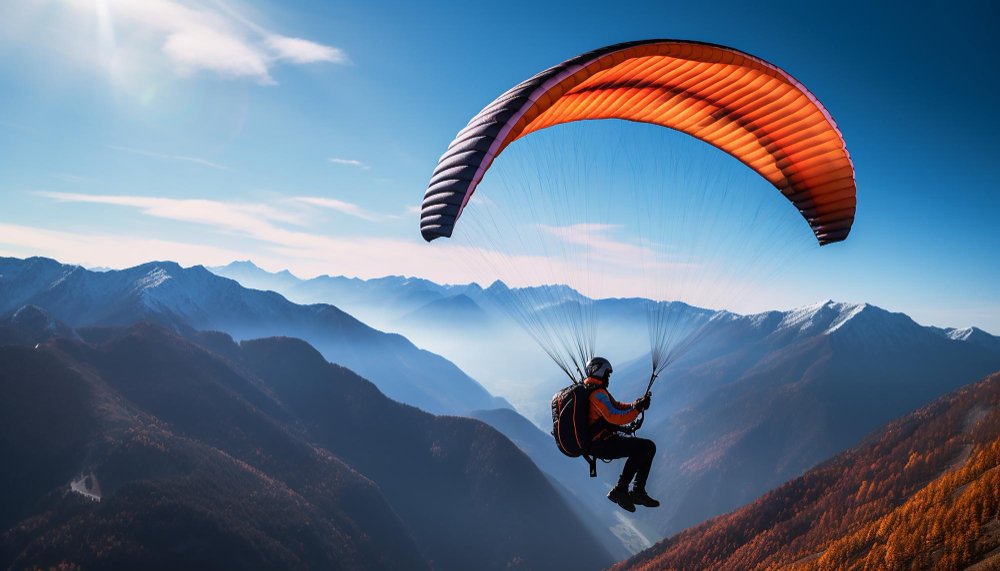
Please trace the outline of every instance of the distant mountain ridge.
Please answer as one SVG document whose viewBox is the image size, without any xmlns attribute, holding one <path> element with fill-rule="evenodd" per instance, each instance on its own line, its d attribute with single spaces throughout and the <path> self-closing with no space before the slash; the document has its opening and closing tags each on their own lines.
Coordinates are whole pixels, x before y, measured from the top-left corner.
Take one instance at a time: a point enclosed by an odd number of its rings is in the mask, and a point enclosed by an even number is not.
<svg viewBox="0 0 1000 571">
<path fill-rule="evenodd" d="M 310 341 L 331 360 L 353 369 L 375 381 L 389 396 L 435 413 L 461 413 L 477 409 L 508 406 L 447 360 L 416 347 L 402 336 L 379 332 L 330 304 L 296 305 L 276 293 L 245 288 L 234 281 L 216 275 L 199 266 L 184 269 L 174 262 L 151 262 L 124 270 L 95 272 L 43 258 L 0 258 L 0 316 L 28 304 L 40 307 L 73 328 L 92 326 L 119 326 L 146 320 L 174 328 L 213 329 L 227 332 L 237 338 L 253 338 L 271 335 L 293 335 Z"/>
<path fill-rule="evenodd" d="M 274 273 L 263 270 L 249 261 L 237 261 L 222 267 L 211 267 L 207 269 L 217 274 L 238 281 L 245 286 L 257 289 L 275 291 L 298 303 L 333 303 L 351 314 L 364 315 L 377 306 L 392 308 L 397 318 L 428 303 L 455 295 L 466 294 L 475 299 L 483 290 L 479 285 L 456 286 L 440 285 L 428 280 L 398 276 L 389 276 L 367 280 L 338 276 L 321 276 L 307 280 L 296 277 L 286 270 Z M 375 321 L 377 327 L 385 324 Z"/>
<path fill-rule="evenodd" d="M 399 331 L 423 346 L 428 346 L 460 364 L 488 386 L 500 387 L 509 382 L 510 372 L 501 380 L 489 382 L 499 363 L 480 364 L 497 337 L 527 364 L 513 375 L 536 378 L 538 369 L 551 369 L 547 359 L 505 315 L 490 306 L 489 297 L 509 295 L 510 289 L 499 280 L 484 289 L 477 284 L 440 285 L 428 280 L 398 276 L 370 279 L 322 276 L 309 280 L 283 279 L 281 284 L 272 283 L 275 276 L 291 276 L 286 272 L 270 273 L 245 260 L 209 270 L 239 280 L 248 287 L 276 286 L 293 299 L 329 302 L 351 308 L 350 313 Z M 688 306 L 680 302 L 670 302 L 671 309 L 687 314 L 692 327 L 703 326 L 697 347 L 677 365 L 682 370 L 688 363 L 709 357 L 717 349 L 707 340 L 721 341 L 725 334 L 743 344 L 742 333 L 761 342 L 768 335 L 772 346 L 811 336 L 844 335 L 852 330 L 877 342 L 883 335 L 912 335 L 925 340 L 929 332 L 979 346 L 991 352 L 1000 351 L 1000 339 L 976 327 L 944 328 L 920 325 L 904 314 L 890 312 L 873 305 L 826 301 L 793 309 L 745 315 Z M 618 367 L 618 380 L 629 391 L 640 391 L 648 379 L 648 356 L 635 342 L 644 343 L 648 300 L 633 298 L 593 300 L 566 286 L 544 286 L 564 292 L 565 303 L 596 303 L 600 314 L 599 351 L 621 363 L 622 354 L 638 364 Z M 533 398 L 538 410 L 520 409 L 537 422 L 545 422 L 547 398 L 564 379 L 552 374 Z"/>
<path fill-rule="evenodd" d="M 389 305 L 401 304 L 405 313 L 422 304 L 463 295 L 476 301 L 487 293 L 500 294 L 511 289 L 499 279 L 485 288 L 476 283 L 443 285 L 426 279 L 401 276 L 389 276 L 367 279 L 325 275 L 309 279 L 298 278 L 286 270 L 271 272 L 262 269 L 249 260 L 233 262 L 225 266 L 209 267 L 209 271 L 238 281 L 245 286 L 287 294 L 291 300 L 301 296 L 311 302 L 326 302 L 340 298 L 345 308 L 355 304 L 365 305 L 375 299 L 388 300 Z M 833 310 L 846 309 L 848 314 L 837 311 L 841 321 L 849 320 L 851 310 L 859 312 L 866 307 L 881 309 L 866 303 L 847 303 L 829 300 L 784 311 L 777 310 L 745 315 L 759 320 L 780 315 L 789 327 L 800 321 L 805 325 L 816 324 L 817 310 L 826 307 L 825 316 L 834 317 Z M 977 327 L 946 328 L 928 327 L 954 339 L 985 341 L 989 343 L 1000 342 L 1000 338 Z M 610 298 L 599 300 L 587 297 L 569 286 L 557 284 L 538 287 L 561 292 L 564 301 L 587 302 L 615 300 L 625 302 L 633 301 L 647 303 L 643 298 Z M 719 314 L 737 316 L 741 315 L 721 310 Z"/>
<path fill-rule="evenodd" d="M 397 331 L 432 351 L 445 355 L 494 393 L 504 396 L 535 422 L 544 423 L 547 403 L 554 388 L 546 383 L 552 378 L 538 379 L 540 371 L 552 371 L 552 361 L 514 323 L 503 307 L 516 292 L 499 280 L 484 288 L 478 284 L 442 285 L 425 279 L 396 276 L 370 279 L 324 276 L 308 279 L 288 279 L 288 274 L 267 272 L 247 260 L 209 269 L 217 274 L 237 280 L 247 287 L 275 290 L 300 303 L 329 302 L 384 330 Z M 648 300 L 637 298 L 615 298 L 592 300 L 565 284 L 526 289 L 545 289 L 546 295 L 528 294 L 551 303 L 572 304 L 595 304 L 595 311 L 603 317 L 597 345 L 608 354 L 636 358 L 644 351 L 635 347 L 637 341 L 646 342 Z M 670 302 L 669 306 L 688 313 L 692 325 L 707 320 L 715 311 L 689 306 L 681 302 Z M 537 307 L 540 314 L 553 311 L 553 307 Z M 526 379 L 509 393 L 512 381 Z M 509 359 L 506 355 L 518 355 L 517 359 Z M 525 398 L 511 397 L 515 392 Z"/>
</svg>

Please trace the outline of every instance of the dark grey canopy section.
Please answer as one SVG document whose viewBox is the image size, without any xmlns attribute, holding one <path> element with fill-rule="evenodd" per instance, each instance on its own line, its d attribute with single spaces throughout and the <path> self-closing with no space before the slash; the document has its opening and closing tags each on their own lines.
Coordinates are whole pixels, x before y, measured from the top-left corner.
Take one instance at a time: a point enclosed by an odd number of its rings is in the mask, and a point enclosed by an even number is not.
<svg viewBox="0 0 1000 571">
<path fill-rule="evenodd" d="M 583 68 L 585 64 L 605 54 L 624 48 L 663 40 L 650 40 L 617 44 L 586 53 L 543 71 L 515 86 L 497 98 L 479 113 L 460 131 L 439 160 L 427 188 L 422 205 L 420 225 L 422 235 L 427 242 L 440 237 L 451 237 L 455 223 L 485 172 L 501 149 L 502 143 L 521 114 L 555 82 Z"/>
</svg>

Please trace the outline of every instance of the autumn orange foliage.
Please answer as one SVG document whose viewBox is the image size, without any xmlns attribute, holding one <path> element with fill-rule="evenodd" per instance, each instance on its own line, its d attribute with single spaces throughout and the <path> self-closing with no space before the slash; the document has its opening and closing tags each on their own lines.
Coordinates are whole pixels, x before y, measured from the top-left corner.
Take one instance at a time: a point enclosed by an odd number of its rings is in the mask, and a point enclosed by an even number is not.
<svg viewBox="0 0 1000 571">
<path fill-rule="evenodd" d="M 984 568 L 994 568 L 993 557 L 1000 553 L 1000 373 L 995 373 L 985 380 L 956 391 L 870 435 L 861 445 L 840 455 L 776 489 L 751 504 L 673 536 L 618 566 L 622 569 L 777 569 L 827 570 L 962 569 L 980 562 Z"/>
</svg>

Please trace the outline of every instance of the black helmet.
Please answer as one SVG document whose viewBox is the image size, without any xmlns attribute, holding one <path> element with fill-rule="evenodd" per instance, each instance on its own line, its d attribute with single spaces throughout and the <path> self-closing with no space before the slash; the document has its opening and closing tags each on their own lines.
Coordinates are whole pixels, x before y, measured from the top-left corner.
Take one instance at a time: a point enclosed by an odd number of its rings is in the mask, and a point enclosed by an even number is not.
<svg viewBox="0 0 1000 571">
<path fill-rule="evenodd" d="M 585 369 L 587 376 L 607 381 L 613 371 L 612 365 L 607 359 L 600 357 L 594 357 L 588 361 Z"/>
</svg>

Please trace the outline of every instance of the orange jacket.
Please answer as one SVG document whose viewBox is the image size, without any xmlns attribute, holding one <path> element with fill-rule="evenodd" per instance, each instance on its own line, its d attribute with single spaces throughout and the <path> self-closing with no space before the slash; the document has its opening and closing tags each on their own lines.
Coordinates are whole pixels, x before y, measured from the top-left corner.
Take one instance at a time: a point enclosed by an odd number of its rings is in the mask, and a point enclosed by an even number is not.
<svg viewBox="0 0 1000 571">
<path fill-rule="evenodd" d="M 640 411 L 636 408 L 635 403 L 627 404 L 620 403 L 613 398 L 604 386 L 604 382 L 596 378 L 588 377 L 584 382 L 588 387 L 598 387 L 590 393 L 590 404 L 588 422 L 591 427 L 596 427 L 592 436 L 592 440 L 605 439 L 611 436 L 616 432 L 608 424 L 615 426 L 623 426 L 635 420 L 639 415 Z M 602 420 L 606 422 L 598 422 Z"/>
</svg>

